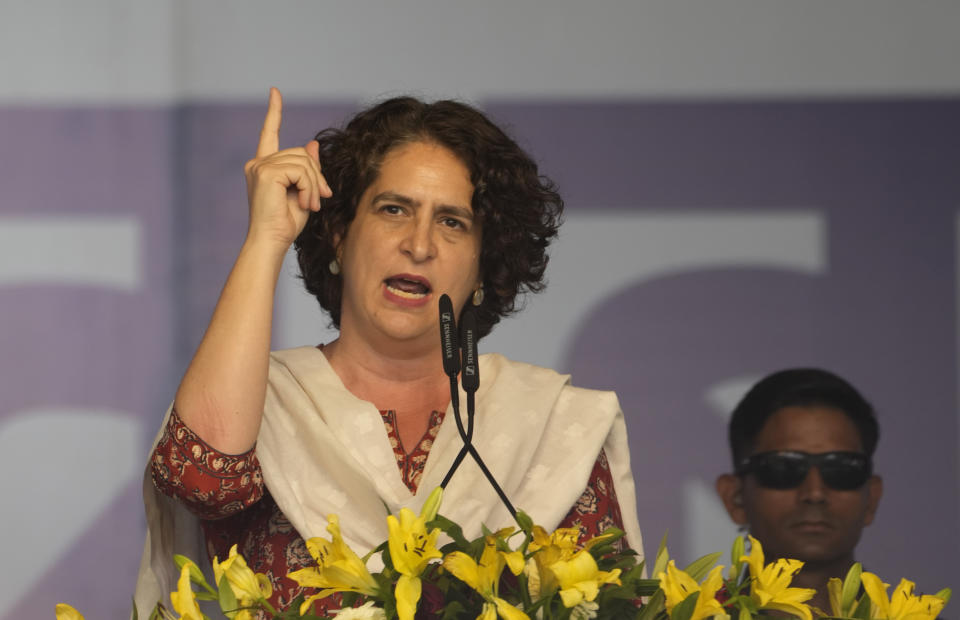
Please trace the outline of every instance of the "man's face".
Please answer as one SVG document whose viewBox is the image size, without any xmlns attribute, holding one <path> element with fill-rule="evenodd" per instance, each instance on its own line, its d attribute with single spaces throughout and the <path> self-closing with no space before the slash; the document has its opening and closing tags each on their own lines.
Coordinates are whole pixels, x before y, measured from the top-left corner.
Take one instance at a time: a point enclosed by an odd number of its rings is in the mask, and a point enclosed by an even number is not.
<svg viewBox="0 0 960 620">
<path fill-rule="evenodd" d="M 733 483 L 737 487 L 726 506 L 736 522 L 748 525 L 751 534 L 761 542 L 768 560 L 783 557 L 801 560 L 811 566 L 850 562 L 863 527 L 871 524 L 882 490 L 881 480 L 874 475 L 862 487 L 852 490 L 837 490 L 825 485 L 818 468 L 811 467 L 804 480 L 794 489 L 772 489 L 761 486 L 753 474 L 746 474 Z M 844 413 L 831 407 L 784 407 L 769 418 L 756 439 L 753 454 L 782 450 L 791 450 L 814 454 L 837 451 L 861 452 L 863 448 L 855 425 Z"/>
</svg>

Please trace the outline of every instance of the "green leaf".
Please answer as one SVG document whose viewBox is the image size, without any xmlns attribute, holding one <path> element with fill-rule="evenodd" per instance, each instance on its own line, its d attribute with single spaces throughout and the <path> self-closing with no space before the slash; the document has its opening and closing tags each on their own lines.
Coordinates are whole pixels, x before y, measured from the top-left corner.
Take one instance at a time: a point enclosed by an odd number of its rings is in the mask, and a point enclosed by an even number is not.
<svg viewBox="0 0 960 620">
<path fill-rule="evenodd" d="M 395 568 L 391 554 L 387 551 L 385 552 L 381 552 L 381 559 L 384 565 L 384 572 L 390 572 L 395 570 Z M 384 551 L 388 549 L 388 542 L 386 542 L 381 545 L 382 548 L 381 551 Z M 366 564 L 366 558 L 362 561 Z"/>
<path fill-rule="evenodd" d="M 643 562 L 637 563 L 637 554 L 629 550 L 622 553 L 611 553 L 595 559 L 600 570 L 609 571 L 619 568 L 624 573 L 628 572 L 635 569 L 639 566 L 642 572 Z"/>
<path fill-rule="evenodd" d="M 459 617 L 462 613 L 466 612 L 466 608 L 458 601 L 452 601 L 445 604 L 442 619 L 445 620 L 454 620 Z"/>
<path fill-rule="evenodd" d="M 861 620 L 870 620 L 871 616 L 871 601 L 867 595 L 863 595 L 853 611 L 849 615 L 849 617 Z"/>
<path fill-rule="evenodd" d="M 138 611 L 136 605 L 135 599 L 133 597 L 132 600 L 132 605 L 131 620 L 138 620 Z"/>
<path fill-rule="evenodd" d="M 438 527 L 444 533 L 453 540 L 454 549 L 459 550 L 463 550 L 470 547 L 470 543 L 465 537 L 460 526 L 456 523 L 441 515 L 436 515 L 438 516 L 427 524 L 428 528 Z M 445 545 L 445 549 L 451 545 Z"/>
<path fill-rule="evenodd" d="M 502 552 L 509 553 L 513 551 L 506 539 L 498 536 L 494 539 L 494 543 L 497 550 Z"/>
<path fill-rule="evenodd" d="M 360 598 L 360 594 L 356 592 L 342 592 L 341 594 L 342 608 L 346 608 L 355 606 Z"/>
<path fill-rule="evenodd" d="M 945 604 L 949 603 L 952 596 L 952 589 L 948 587 L 941 590 L 934 595 L 939 598 L 943 599 Z"/>
<path fill-rule="evenodd" d="M 745 549 L 745 544 L 743 536 L 737 536 L 735 539 L 731 549 L 731 565 L 729 575 L 730 579 L 736 579 L 740 574 L 742 568 L 743 562 L 740 558 L 744 555 Z"/>
<path fill-rule="evenodd" d="M 690 594 L 681 602 L 675 606 L 670 614 L 671 620 L 689 620 L 693 613 L 698 599 L 700 595 L 699 591 Z"/>
<path fill-rule="evenodd" d="M 361 558 L 361 559 L 365 566 L 371 557 L 377 553 L 381 553 L 388 549 L 389 541 L 385 541 L 370 551 Z"/>
<path fill-rule="evenodd" d="M 659 613 L 665 610 L 665 596 L 662 590 L 658 589 L 647 601 L 638 614 L 636 620 L 654 620 Z"/>
<path fill-rule="evenodd" d="M 234 593 L 225 574 L 219 582 L 219 606 L 226 616 L 231 618 L 235 615 L 238 608 L 238 602 Z"/>
<path fill-rule="evenodd" d="M 857 595 L 861 587 L 861 582 L 862 566 L 859 562 L 855 562 L 849 570 L 844 580 L 841 592 L 841 613 L 846 614 L 852 609 Z"/>
<path fill-rule="evenodd" d="M 669 561 L 669 555 L 666 544 L 667 540 L 667 533 L 665 533 L 659 545 L 651 575 L 652 577 L 656 577 L 661 573 L 666 571 L 666 568 Z"/>
<path fill-rule="evenodd" d="M 287 618 L 291 617 L 296 618 L 300 618 L 302 617 L 298 615 L 301 604 L 306 601 L 306 594 L 302 591 L 292 600 L 288 604 L 285 610 L 281 613 L 280 618 Z M 319 617 L 312 613 L 312 606 L 302 618 L 308 619 L 314 619 Z"/>
<path fill-rule="evenodd" d="M 535 524 L 531 517 L 528 514 L 521 510 L 518 510 L 516 514 L 516 520 L 521 529 L 525 532 L 532 532 Z"/>
<path fill-rule="evenodd" d="M 728 594 L 730 599 L 734 598 L 746 589 L 749 589 L 750 580 L 747 578 L 741 580 L 733 579 L 725 580 L 723 586 Z"/>
<path fill-rule="evenodd" d="M 397 616 L 396 607 L 396 599 L 394 594 L 392 590 L 389 590 L 390 594 L 384 598 L 383 603 L 383 608 L 386 618 L 393 618 Z"/>
<path fill-rule="evenodd" d="M 759 612 L 755 601 L 750 596 L 739 595 L 730 598 L 727 602 L 727 606 L 734 605 L 740 609 L 745 610 L 752 616 L 757 615 Z"/>
<path fill-rule="evenodd" d="M 634 586 L 638 596 L 654 596 L 658 593 L 662 595 L 663 593 L 660 589 L 660 585 L 659 580 L 647 579 L 637 579 Z"/>
<path fill-rule="evenodd" d="M 618 552 L 613 545 L 619 540 L 625 536 L 624 532 L 618 528 L 610 527 L 595 538 L 602 538 L 603 542 L 592 546 L 589 550 L 592 556 L 598 560 L 607 555 Z"/>
<path fill-rule="evenodd" d="M 721 556 L 722 552 L 715 552 L 701 557 L 687 566 L 684 571 L 699 583 L 703 580 Z"/>
</svg>

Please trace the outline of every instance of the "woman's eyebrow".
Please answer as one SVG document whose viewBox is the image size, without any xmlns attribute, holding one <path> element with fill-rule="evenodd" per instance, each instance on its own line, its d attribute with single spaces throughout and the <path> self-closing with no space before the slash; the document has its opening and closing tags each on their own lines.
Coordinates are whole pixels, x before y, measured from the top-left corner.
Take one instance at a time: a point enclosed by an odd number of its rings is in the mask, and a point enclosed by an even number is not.
<svg viewBox="0 0 960 620">
<path fill-rule="evenodd" d="M 373 197 L 372 204 L 376 204 L 380 202 L 391 202 L 416 208 L 421 206 L 421 202 L 408 196 L 391 191 L 384 191 Z M 456 216 L 470 221 L 474 221 L 474 214 L 472 208 L 454 205 L 440 204 L 436 210 L 438 214 Z"/>
<path fill-rule="evenodd" d="M 438 214 L 459 217 L 469 221 L 474 221 L 474 214 L 472 209 L 459 206 L 449 205 L 439 205 L 436 210 Z"/>
<path fill-rule="evenodd" d="M 420 205 L 419 201 L 407 196 L 390 191 L 383 191 L 372 198 L 372 203 L 383 202 L 396 202 L 406 206 L 418 206 Z"/>
</svg>

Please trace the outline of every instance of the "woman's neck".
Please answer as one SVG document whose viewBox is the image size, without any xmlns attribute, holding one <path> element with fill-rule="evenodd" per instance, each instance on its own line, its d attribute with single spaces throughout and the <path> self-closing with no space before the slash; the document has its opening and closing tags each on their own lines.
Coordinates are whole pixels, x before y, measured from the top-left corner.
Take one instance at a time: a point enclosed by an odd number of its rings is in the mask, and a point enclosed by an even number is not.
<svg viewBox="0 0 960 620">
<path fill-rule="evenodd" d="M 438 337 L 437 346 L 426 348 L 418 354 L 410 348 L 404 348 L 397 351 L 386 351 L 372 347 L 367 342 L 342 336 L 324 347 L 324 354 L 347 389 L 357 397 L 372 403 L 379 409 L 392 409 L 407 416 L 412 411 L 422 410 L 422 416 L 425 422 L 432 410 L 444 410 L 449 402 L 449 381 L 443 371 Z"/>
<path fill-rule="evenodd" d="M 431 411 L 446 409 L 450 401 L 449 379 L 443 372 L 439 345 L 422 355 L 410 355 L 409 349 L 401 356 L 374 349 L 363 342 L 342 337 L 325 346 L 323 352 L 346 388 L 358 398 L 372 403 L 380 410 L 391 410 L 395 412 L 396 430 L 405 449 L 409 450 L 416 446 L 428 428 Z"/>
</svg>

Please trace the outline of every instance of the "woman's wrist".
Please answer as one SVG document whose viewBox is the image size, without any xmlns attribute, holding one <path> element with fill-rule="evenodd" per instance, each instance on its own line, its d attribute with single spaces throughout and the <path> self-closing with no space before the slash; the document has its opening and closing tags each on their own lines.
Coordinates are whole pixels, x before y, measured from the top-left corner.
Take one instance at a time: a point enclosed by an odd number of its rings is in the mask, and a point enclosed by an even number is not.
<svg viewBox="0 0 960 620">
<path fill-rule="evenodd" d="M 292 244 L 282 240 L 279 240 L 268 234 L 256 233 L 249 231 L 240 249 L 240 256 L 250 256 L 256 258 L 256 263 L 266 265 L 275 265 L 278 270 L 287 252 Z"/>
</svg>

